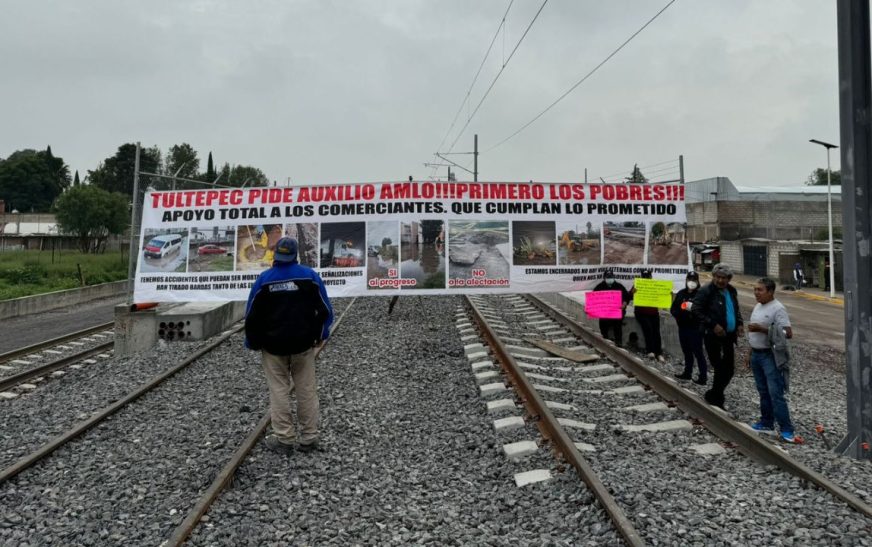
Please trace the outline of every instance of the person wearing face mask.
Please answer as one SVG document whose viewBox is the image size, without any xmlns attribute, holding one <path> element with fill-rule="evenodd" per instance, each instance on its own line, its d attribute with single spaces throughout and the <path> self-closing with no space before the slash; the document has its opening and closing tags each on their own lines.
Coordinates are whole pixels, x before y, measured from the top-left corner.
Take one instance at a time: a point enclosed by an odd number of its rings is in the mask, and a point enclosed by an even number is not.
<svg viewBox="0 0 872 547">
<path fill-rule="evenodd" d="M 734 375 L 735 367 L 735 347 L 738 337 L 744 336 L 744 328 L 736 290 L 730 283 L 733 276 L 732 268 L 723 263 L 718 263 L 712 270 L 712 282 L 697 291 L 692 302 L 691 313 L 704 330 L 704 345 L 714 372 L 713 386 L 705 394 L 705 400 L 712 405 L 724 408 L 725 390 Z"/>
<path fill-rule="evenodd" d="M 693 299 L 696 295 L 699 285 L 699 275 L 694 271 L 688 271 L 686 278 L 686 286 L 677 293 L 673 301 L 670 311 L 677 323 L 680 343 L 684 357 L 684 371 L 674 376 L 681 380 L 691 380 L 695 359 L 699 369 L 699 373 L 694 383 L 705 386 L 707 382 L 707 363 L 703 348 L 703 340 L 698 321 L 694 318 L 691 312 Z"/>
<path fill-rule="evenodd" d="M 626 308 L 632 297 L 630 292 L 620 283 L 615 280 L 614 272 L 610 267 L 603 272 L 603 281 L 594 287 L 592 291 L 620 291 L 622 304 L 622 319 L 599 319 L 599 325 L 600 331 L 604 339 L 609 339 L 609 332 L 613 333 L 614 337 L 613 339 L 617 347 L 622 347 L 623 337 L 622 327 L 623 325 L 623 317 L 626 312 Z"/>
</svg>

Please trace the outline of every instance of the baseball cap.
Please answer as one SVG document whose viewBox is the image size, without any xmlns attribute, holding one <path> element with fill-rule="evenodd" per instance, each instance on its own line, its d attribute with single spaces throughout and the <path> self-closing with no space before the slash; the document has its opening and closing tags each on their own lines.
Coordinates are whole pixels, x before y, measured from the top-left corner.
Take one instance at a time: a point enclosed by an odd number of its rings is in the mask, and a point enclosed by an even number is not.
<svg viewBox="0 0 872 547">
<path fill-rule="evenodd" d="M 296 262 L 298 257 L 298 243 L 296 239 L 288 237 L 283 237 L 277 242 L 274 254 L 274 261 L 283 263 Z"/>
<path fill-rule="evenodd" d="M 693 271 L 688 271 L 686 278 L 688 280 L 699 280 L 699 276 L 697 272 Z"/>
</svg>

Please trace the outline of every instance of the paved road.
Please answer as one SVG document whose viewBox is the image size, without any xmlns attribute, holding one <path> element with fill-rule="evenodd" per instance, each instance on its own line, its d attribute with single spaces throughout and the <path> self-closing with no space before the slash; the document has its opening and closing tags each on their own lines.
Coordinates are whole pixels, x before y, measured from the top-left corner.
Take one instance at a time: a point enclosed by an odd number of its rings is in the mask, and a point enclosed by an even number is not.
<svg viewBox="0 0 872 547">
<path fill-rule="evenodd" d="M 828 302 L 809 299 L 789 291 L 782 291 L 778 290 L 775 297 L 784 304 L 788 311 L 794 330 L 794 336 L 799 340 L 820 343 L 838 349 L 844 350 L 845 346 L 844 310 L 842 306 L 832 304 Z M 744 283 L 736 283 L 743 316 L 747 323 L 751 310 L 756 303 L 751 285 Z"/>
<path fill-rule="evenodd" d="M 119 297 L 92 301 L 86 304 L 63 309 L 20 317 L 11 318 L 0 321 L 0 353 L 6 352 L 113 320 L 114 316 L 114 306 L 124 301 L 124 297 Z"/>
</svg>

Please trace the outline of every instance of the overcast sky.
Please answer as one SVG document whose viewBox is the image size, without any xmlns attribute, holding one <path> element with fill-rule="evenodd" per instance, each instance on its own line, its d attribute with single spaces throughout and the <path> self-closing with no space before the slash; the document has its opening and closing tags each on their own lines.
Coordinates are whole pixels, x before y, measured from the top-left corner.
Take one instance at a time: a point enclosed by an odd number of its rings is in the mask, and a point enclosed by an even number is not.
<svg viewBox="0 0 872 547">
<path fill-rule="evenodd" d="M 200 153 L 202 170 L 210 150 L 217 164 L 252 164 L 280 183 L 311 184 L 429 178 L 434 170 L 424 166 L 437 150 L 447 151 L 541 5 L 541 0 L 515 0 L 465 107 L 439 149 L 508 7 L 510 0 L 234 1 L 0 1 L 0 158 L 22 148 L 44 148 L 47 144 L 82 176 L 127 141 L 163 149 L 186 141 Z M 478 133 L 480 180 L 583 181 L 586 167 L 591 179 L 617 180 L 638 163 L 651 178 L 677 178 L 678 155 L 684 155 L 687 180 L 726 175 L 739 185 L 801 185 L 813 169 L 827 165 L 823 148 L 807 143 L 811 137 L 839 144 L 836 3 L 830 0 L 678 0 L 605 65 L 535 123 L 504 144 L 492 148 L 544 110 L 667 4 L 668 0 L 550 0 L 544 8 L 452 151 L 469 152 Z M 465 166 L 473 156 L 450 156 Z M 458 180 L 471 180 L 471 175 L 458 170 Z"/>
</svg>

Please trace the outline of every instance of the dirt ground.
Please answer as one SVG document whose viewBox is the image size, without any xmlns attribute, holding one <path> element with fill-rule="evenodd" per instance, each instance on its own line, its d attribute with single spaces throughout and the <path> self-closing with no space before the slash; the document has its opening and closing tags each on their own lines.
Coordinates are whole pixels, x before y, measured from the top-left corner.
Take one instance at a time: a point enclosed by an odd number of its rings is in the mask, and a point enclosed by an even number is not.
<svg viewBox="0 0 872 547">
<path fill-rule="evenodd" d="M 668 245 L 659 245 L 649 244 L 649 264 L 662 264 L 687 265 L 689 260 L 688 255 L 687 246 L 683 244 L 671 243 Z"/>
<path fill-rule="evenodd" d="M 619 236 L 606 236 L 604 244 L 604 264 L 641 264 L 643 261 L 644 247 L 644 238 L 625 237 Z"/>
</svg>

